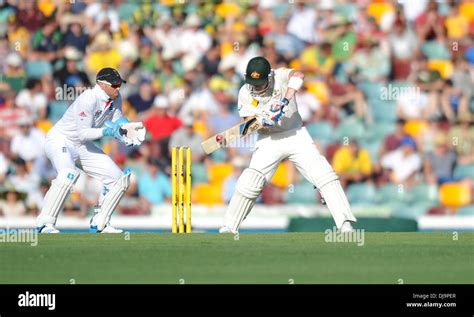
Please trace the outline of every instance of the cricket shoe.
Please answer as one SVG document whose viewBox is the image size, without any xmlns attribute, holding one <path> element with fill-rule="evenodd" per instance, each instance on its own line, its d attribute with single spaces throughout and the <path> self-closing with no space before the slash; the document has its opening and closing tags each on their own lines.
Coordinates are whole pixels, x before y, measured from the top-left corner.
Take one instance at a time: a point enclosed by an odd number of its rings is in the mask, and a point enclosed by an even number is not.
<svg viewBox="0 0 474 317">
<path fill-rule="evenodd" d="M 96 225 L 91 225 L 89 231 L 91 233 L 123 233 L 123 231 L 124 230 L 115 228 L 109 224 L 108 224 L 101 230 L 99 230 Z"/>
<path fill-rule="evenodd" d="M 219 228 L 219 233 L 230 233 L 234 234 L 234 232 L 232 232 L 232 230 L 226 226 L 221 226 L 223 227 Z"/>
<path fill-rule="evenodd" d="M 354 232 L 355 232 L 354 228 L 352 226 L 350 221 L 345 221 L 341 227 L 340 230 L 341 233 Z"/>
<path fill-rule="evenodd" d="M 123 233 L 123 231 L 124 230 L 115 228 L 108 223 L 107 224 L 102 230 L 99 230 L 97 225 L 94 222 L 94 217 L 93 217 L 90 222 L 90 227 L 89 232 L 92 233 Z"/>
<path fill-rule="evenodd" d="M 51 234 L 60 233 L 60 231 L 53 226 L 55 225 L 50 224 L 46 224 L 41 226 L 40 226 L 36 228 L 36 232 L 38 233 Z"/>
</svg>

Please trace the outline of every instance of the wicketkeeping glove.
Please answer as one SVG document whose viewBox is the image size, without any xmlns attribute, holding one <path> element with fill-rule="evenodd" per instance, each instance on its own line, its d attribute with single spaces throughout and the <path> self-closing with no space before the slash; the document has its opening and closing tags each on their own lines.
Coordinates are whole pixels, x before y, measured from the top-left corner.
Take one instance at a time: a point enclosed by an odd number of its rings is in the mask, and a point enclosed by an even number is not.
<svg viewBox="0 0 474 317">
<path fill-rule="evenodd" d="M 145 140 L 146 132 L 146 130 L 142 122 L 130 122 L 122 125 L 120 129 L 124 143 L 128 146 L 139 145 Z"/>
<path fill-rule="evenodd" d="M 105 127 L 103 130 L 103 135 L 106 136 L 112 136 L 116 139 L 123 143 L 124 141 L 120 132 L 121 124 L 116 121 L 117 122 L 107 121 L 105 123 Z"/>
</svg>

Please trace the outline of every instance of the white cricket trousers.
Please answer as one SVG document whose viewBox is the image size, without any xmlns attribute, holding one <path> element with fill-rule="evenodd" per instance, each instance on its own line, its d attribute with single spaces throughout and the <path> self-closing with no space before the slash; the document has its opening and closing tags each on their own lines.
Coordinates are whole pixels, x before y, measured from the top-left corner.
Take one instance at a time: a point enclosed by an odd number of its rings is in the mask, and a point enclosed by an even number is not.
<svg viewBox="0 0 474 317">
<path fill-rule="evenodd" d="M 105 188 L 108 188 L 120 179 L 123 175 L 122 171 L 113 160 L 92 142 L 87 142 L 83 144 L 76 144 L 67 139 L 66 137 L 53 128 L 48 133 L 46 137 L 45 150 L 47 156 L 50 160 L 58 173 L 65 168 L 70 168 L 74 169 L 76 166 L 76 160 L 80 165 L 81 169 L 88 175 L 100 180 Z M 101 204 L 105 191 L 102 191 L 99 200 L 99 205 Z"/>
</svg>

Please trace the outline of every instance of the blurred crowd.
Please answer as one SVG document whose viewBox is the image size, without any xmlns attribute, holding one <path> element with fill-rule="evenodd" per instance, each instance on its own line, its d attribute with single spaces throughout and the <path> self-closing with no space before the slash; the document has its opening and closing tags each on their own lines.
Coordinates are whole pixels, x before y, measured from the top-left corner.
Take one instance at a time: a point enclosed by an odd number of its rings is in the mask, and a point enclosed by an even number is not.
<svg viewBox="0 0 474 317">
<path fill-rule="evenodd" d="M 316 144 L 338 173 L 352 203 L 375 204 L 394 202 L 394 206 L 425 203 L 416 209 L 436 213 L 440 205 L 450 207 L 450 212 L 469 207 L 474 175 L 474 1 L 342 0 L 300 1 L 273 0 L 252 1 L 189 1 L 53 0 L 0 0 L 0 215 L 35 215 L 42 206 L 42 198 L 56 174 L 43 150 L 45 134 L 81 92 L 94 85 L 96 72 L 104 67 L 115 67 L 128 82 L 121 87 L 125 115 L 131 121 L 143 121 L 148 131 L 147 140 L 139 147 L 126 147 L 104 137 L 98 144 L 123 168 L 129 167 L 134 171 L 132 185 L 120 205 L 119 214 L 148 214 L 151 208 L 170 201 L 170 147 L 190 146 L 193 154 L 193 202 L 211 205 L 226 203 L 230 198 L 238 176 L 248 163 L 252 146 L 225 148 L 206 157 L 199 145 L 203 140 L 239 122 L 237 111 L 237 97 L 247 62 L 254 56 L 266 56 L 273 68 L 284 67 L 298 68 L 305 73 L 305 86 L 296 96 L 301 115 Z M 291 162 L 283 162 L 259 199 L 260 203 L 316 203 L 317 193 L 309 183 L 300 177 Z M 102 185 L 82 174 L 65 206 L 65 213 L 83 217 L 92 210 Z"/>
</svg>

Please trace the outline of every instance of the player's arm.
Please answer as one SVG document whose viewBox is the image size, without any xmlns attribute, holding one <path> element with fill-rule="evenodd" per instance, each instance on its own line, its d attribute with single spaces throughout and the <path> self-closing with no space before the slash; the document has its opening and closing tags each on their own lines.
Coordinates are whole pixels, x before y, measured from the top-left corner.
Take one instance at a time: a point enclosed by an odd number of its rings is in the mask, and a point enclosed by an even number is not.
<svg viewBox="0 0 474 317">
<path fill-rule="evenodd" d="M 290 100 L 294 97 L 297 91 L 302 87 L 304 80 L 304 75 L 301 71 L 297 70 L 289 70 L 288 77 L 288 83 L 287 90 L 284 97 L 279 101 L 275 103 L 271 106 L 271 110 L 274 114 L 272 117 L 272 121 L 277 122 L 279 121 L 285 112 Z"/>
<path fill-rule="evenodd" d="M 304 82 L 304 75 L 301 71 L 297 70 L 291 70 L 289 74 L 288 88 L 285 95 L 284 99 L 288 100 L 288 102 L 293 98 L 296 93 L 302 86 Z"/>
<path fill-rule="evenodd" d="M 254 99 L 245 93 L 243 86 L 239 92 L 238 101 L 238 108 L 239 116 L 243 118 L 246 121 L 250 121 L 255 118 L 263 126 L 271 126 L 275 124 L 272 120 L 272 114 L 268 112 L 258 109 L 258 101 Z"/>
<path fill-rule="evenodd" d="M 92 97 L 84 94 L 79 97 L 79 105 L 76 110 L 75 117 L 78 136 L 81 142 L 84 142 L 94 140 L 101 138 L 104 134 L 103 128 L 92 128 L 93 118 L 93 109 L 94 101 Z"/>
</svg>

